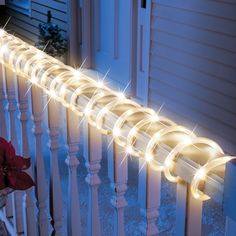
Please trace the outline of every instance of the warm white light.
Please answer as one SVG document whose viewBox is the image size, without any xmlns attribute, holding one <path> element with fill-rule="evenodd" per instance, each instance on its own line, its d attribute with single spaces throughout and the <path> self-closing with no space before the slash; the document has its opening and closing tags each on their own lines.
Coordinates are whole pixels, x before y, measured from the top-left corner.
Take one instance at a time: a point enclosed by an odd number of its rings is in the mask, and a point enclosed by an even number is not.
<svg viewBox="0 0 236 236">
<path fill-rule="evenodd" d="M 180 142 L 184 145 L 189 145 L 193 142 L 192 141 L 191 137 L 186 137 Z"/>
<path fill-rule="evenodd" d="M 159 121 L 159 118 L 157 114 L 153 115 L 151 118 L 151 122 L 154 122 L 152 123 L 157 122 Z"/>
<path fill-rule="evenodd" d="M 87 117 L 91 112 L 91 110 L 90 109 L 86 107 L 84 110 L 84 113 Z"/>
<path fill-rule="evenodd" d="M 128 154 L 132 154 L 133 150 L 134 149 L 130 146 L 129 145 L 126 149 L 126 151 Z"/>
<path fill-rule="evenodd" d="M 42 52 L 38 52 L 36 55 L 37 60 L 42 60 L 44 58 L 44 54 Z"/>
<path fill-rule="evenodd" d="M 165 163 L 165 167 L 167 168 L 171 168 L 173 166 L 173 162 L 170 160 L 166 160 Z"/>
<path fill-rule="evenodd" d="M 121 130 L 117 128 L 113 129 L 113 135 L 116 137 L 120 136 L 121 132 Z"/>
<path fill-rule="evenodd" d="M 101 133 L 112 136 L 112 140 L 117 144 L 125 148 L 127 153 L 131 154 L 136 157 L 145 158 L 151 168 L 156 171 L 163 171 L 168 180 L 174 182 L 178 182 L 180 177 L 174 175 L 173 167 L 178 164 L 178 160 L 186 148 L 197 146 L 193 151 L 199 151 L 201 144 L 211 147 L 210 157 L 200 156 L 202 165 L 196 172 L 193 177 L 191 184 L 191 190 L 194 197 L 203 201 L 210 198 L 199 189 L 200 182 L 207 180 L 207 176 L 213 169 L 225 164 L 236 157 L 226 156 L 220 146 L 212 140 L 206 138 L 198 137 L 191 131 L 184 127 L 178 125 L 172 121 L 164 117 L 160 116 L 152 109 L 143 107 L 136 102 L 126 98 L 123 93 L 113 91 L 104 84 L 104 80 L 96 81 L 89 77 L 49 56 L 45 53 L 0 29 L 0 59 L 1 63 L 20 75 L 20 77 L 27 79 L 50 96 L 49 99 L 53 98 L 60 102 L 66 107 L 70 109 L 80 116 L 86 115 L 86 119 L 89 124 L 98 128 Z M 176 133 L 184 135 L 180 138 L 161 163 L 154 159 L 157 149 L 162 145 L 169 145 L 163 137 L 168 135 L 171 139 Z M 145 140 L 146 147 L 138 148 L 139 138 L 142 138 L 143 133 L 150 140 Z M 154 127 L 152 123 L 158 124 L 158 130 L 150 130 Z M 132 126 L 131 130 L 124 130 L 126 124 Z M 86 103 L 80 112 L 82 101 Z M 94 94 L 89 96 L 91 92 Z M 116 112 L 116 116 L 112 115 Z"/>
<path fill-rule="evenodd" d="M 74 74 L 77 80 L 79 80 L 81 76 L 81 72 L 77 70 L 74 70 Z"/>
<path fill-rule="evenodd" d="M 104 82 L 103 81 L 99 81 L 98 80 L 97 85 L 98 88 L 102 88 L 104 86 Z"/>
<path fill-rule="evenodd" d="M 8 49 L 7 45 L 3 45 L 0 49 L 1 52 L 3 53 L 7 53 Z"/>
<path fill-rule="evenodd" d="M 195 173 L 196 178 L 200 179 L 204 179 L 206 175 L 206 173 L 204 169 L 199 169 L 198 171 L 197 169 L 196 175 Z"/>
<path fill-rule="evenodd" d="M 49 93 L 52 98 L 56 98 L 57 96 L 55 91 L 53 90 L 51 91 L 49 92 L 51 93 Z"/>
<path fill-rule="evenodd" d="M 117 94 L 120 100 L 122 100 L 126 98 L 124 94 L 121 92 L 117 93 Z"/>
<path fill-rule="evenodd" d="M 35 84 L 37 83 L 37 79 L 34 75 L 31 79 L 31 81 L 34 85 Z"/>
<path fill-rule="evenodd" d="M 2 37 L 5 33 L 6 32 L 2 29 L 0 29 L 0 37 Z"/>
<path fill-rule="evenodd" d="M 64 96 L 66 92 L 66 88 L 63 84 L 60 89 L 60 95 L 63 96 Z"/>
<path fill-rule="evenodd" d="M 152 154 L 149 154 L 145 155 L 145 159 L 148 163 L 149 162 L 153 160 L 153 155 Z"/>
</svg>

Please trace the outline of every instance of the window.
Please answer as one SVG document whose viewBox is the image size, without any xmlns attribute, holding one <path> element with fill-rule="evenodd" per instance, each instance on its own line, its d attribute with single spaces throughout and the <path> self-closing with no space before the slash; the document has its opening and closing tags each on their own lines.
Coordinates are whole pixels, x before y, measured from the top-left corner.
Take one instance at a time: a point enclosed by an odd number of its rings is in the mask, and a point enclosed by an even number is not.
<svg viewBox="0 0 236 236">
<path fill-rule="evenodd" d="M 31 15 L 31 0 L 7 0 L 6 2 L 7 6 L 8 6 L 13 9 L 27 15 Z"/>
</svg>

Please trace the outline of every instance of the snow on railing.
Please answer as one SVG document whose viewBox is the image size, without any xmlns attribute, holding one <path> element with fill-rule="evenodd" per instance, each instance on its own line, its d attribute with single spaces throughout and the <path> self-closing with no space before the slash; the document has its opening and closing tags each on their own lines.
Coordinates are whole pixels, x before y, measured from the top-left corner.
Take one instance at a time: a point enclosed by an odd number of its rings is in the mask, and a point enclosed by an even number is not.
<svg viewBox="0 0 236 236">
<path fill-rule="evenodd" d="M 51 216 L 53 220 L 53 229 L 57 235 L 63 235 L 62 214 L 62 200 L 57 158 L 59 131 L 59 106 L 63 105 L 67 110 L 67 131 L 69 152 L 66 161 L 70 172 L 68 216 L 70 220 L 68 227 L 69 235 L 77 235 L 81 232 L 76 173 L 79 132 L 75 128 L 76 123 L 84 121 L 87 133 L 87 160 L 89 173 L 87 178 L 91 191 L 91 207 L 88 216 L 92 226 L 89 234 L 100 235 L 97 192 L 100 181 L 98 174 L 100 169 L 101 153 L 101 134 L 107 135 L 109 140 L 113 145 L 112 159 L 114 159 L 113 178 L 115 193 L 113 204 L 118 214 L 117 230 L 118 235 L 124 235 L 123 209 L 127 205 L 124 197 L 127 187 L 127 162 L 126 157 L 130 155 L 140 158 L 147 169 L 148 178 L 145 179 L 146 194 L 145 203 L 147 223 L 144 230 L 147 235 L 152 235 L 158 232 L 154 223 L 158 216 L 158 210 L 160 202 L 160 188 L 161 178 L 160 171 L 164 174 L 169 181 L 177 183 L 177 205 L 187 208 L 184 214 L 177 206 L 177 231 L 179 235 L 185 232 L 190 235 L 197 235 L 201 234 L 202 202 L 210 198 L 223 205 L 224 195 L 224 186 L 225 164 L 236 157 L 225 155 L 220 146 L 212 140 L 202 137 L 197 137 L 194 132 L 162 116 L 151 109 L 141 106 L 137 103 L 127 98 L 124 94 L 116 92 L 105 85 L 103 80 L 97 81 L 49 56 L 41 51 L 3 30 L 0 30 L 0 61 L 3 66 L 2 70 L 6 84 L 6 88 L 11 122 L 10 127 L 11 139 L 16 142 L 16 132 L 14 124 L 15 100 L 15 94 L 14 80 L 18 80 L 18 99 L 21 116 L 22 132 L 22 149 L 25 155 L 29 153 L 29 144 L 24 140 L 28 138 L 26 125 L 28 107 L 26 94 L 31 87 L 32 97 L 32 110 L 36 143 L 36 157 L 37 203 L 39 210 L 39 226 L 41 235 L 47 235 L 49 231 L 49 224 L 47 216 L 47 198 L 43 159 L 41 153 L 42 146 L 41 141 L 41 127 L 43 111 L 42 92 L 48 94 L 48 122 L 50 141 L 51 165 Z M 31 218 L 33 203 L 33 191 L 29 189 L 26 193 L 26 209 L 27 229 L 23 229 L 23 222 L 17 220 L 15 226 L 18 233 L 27 230 L 29 236 L 38 231 L 32 216 Z M 10 201 L 6 208 L 6 217 L 16 216 L 19 220 L 22 209 L 19 207 L 22 196 L 19 192 L 14 193 L 15 208 L 11 209 Z M 1 104 L 4 100 L 4 91 L 1 79 L 0 87 Z M 6 137 L 6 131 L 3 127 L 2 135 Z M 4 109 L 0 103 L 1 115 Z M 30 88 L 25 84 L 30 81 Z M 126 155 L 120 154 L 124 150 Z"/>
</svg>

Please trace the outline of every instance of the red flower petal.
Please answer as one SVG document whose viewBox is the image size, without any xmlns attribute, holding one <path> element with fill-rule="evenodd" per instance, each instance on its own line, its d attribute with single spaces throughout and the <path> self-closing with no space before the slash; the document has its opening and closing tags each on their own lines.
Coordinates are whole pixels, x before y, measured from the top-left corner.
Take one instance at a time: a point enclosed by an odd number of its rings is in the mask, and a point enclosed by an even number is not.
<svg viewBox="0 0 236 236">
<path fill-rule="evenodd" d="M 29 168 L 31 164 L 31 159 L 29 158 L 24 158 L 21 156 L 16 156 L 12 158 L 9 164 L 11 169 L 14 170 L 24 170 Z"/>
<path fill-rule="evenodd" d="M 9 187 L 15 190 L 25 190 L 35 185 L 31 177 L 26 173 L 22 171 L 10 171 L 9 174 L 8 179 L 9 183 Z"/>
<path fill-rule="evenodd" d="M 15 155 L 15 150 L 11 142 L 9 142 L 6 150 L 7 163 L 10 164 L 11 164 L 11 162 L 14 158 L 16 154 Z"/>
<path fill-rule="evenodd" d="M 6 154 L 8 147 L 8 143 L 5 139 L 0 137 L 0 163 L 1 165 L 3 161 L 3 157 L 7 155 Z"/>
<path fill-rule="evenodd" d="M 0 175 L 0 190 L 1 190 L 7 187 L 5 184 L 5 180 L 3 175 L 1 173 Z"/>
</svg>

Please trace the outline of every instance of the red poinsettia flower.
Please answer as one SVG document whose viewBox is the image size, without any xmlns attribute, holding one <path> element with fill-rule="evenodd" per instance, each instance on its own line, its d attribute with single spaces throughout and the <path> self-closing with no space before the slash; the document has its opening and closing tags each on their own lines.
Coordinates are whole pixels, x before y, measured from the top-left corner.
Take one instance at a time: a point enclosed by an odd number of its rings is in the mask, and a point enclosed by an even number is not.
<svg viewBox="0 0 236 236">
<path fill-rule="evenodd" d="M 30 158 L 24 158 L 15 154 L 15 150 L 11 142 L 8 142 L 4 139 L 0 137 L 0 190 L 7 188 L 10 188 L 14 190 L 24 190 L 29 188 L 33 186 L 34 184 L 33 180 L 31 178 L 24 170 L 28 169 L 31 165 Z"/>
</svg>

